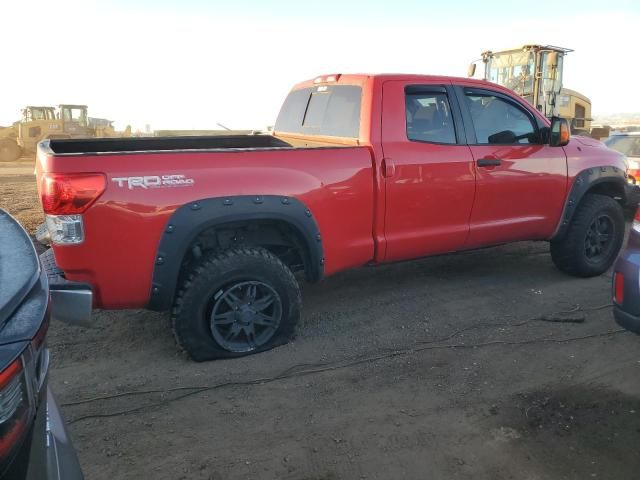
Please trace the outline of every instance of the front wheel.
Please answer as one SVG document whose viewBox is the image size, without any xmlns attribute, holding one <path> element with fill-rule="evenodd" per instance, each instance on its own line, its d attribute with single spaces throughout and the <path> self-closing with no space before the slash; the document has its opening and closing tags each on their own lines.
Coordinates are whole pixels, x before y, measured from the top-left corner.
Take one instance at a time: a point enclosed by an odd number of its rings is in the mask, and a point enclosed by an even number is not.
<svg viewBox="0 0 640 480">
<path fill-rule="evenodd" d="M 625 230 L 624 213 L 622 208 L 618 202 L 607 196 L 596 194 L 587 194 L 580 203 L 566 234 L 562 239 L 551 241 L 551 254 L 553 262 L 560 270 L 575 276 L 588 277 L 600 275 L 609 269 L 617 257 L 623 242 Z"/>
<path fill-rule="evenodd" d="M 0 139 L 0 162 L 7 162 L 14 161 L 20 158 L 22 154 L 22 149 L 13 139 L 9 138 Z"/>
<path fill-rule="evenodd" d="M 298 283 L 289 268 L 270 252 L 260 248 L 240 248 L 211 255 L 193 269 L 176 298 L 172 313 L 172 324 L 175 337 L 179 345 L 196 361 L 236 357 L 267 350 L 287 342 L 292 335 L 300 314 L 301 298 Z"/>
</svg>

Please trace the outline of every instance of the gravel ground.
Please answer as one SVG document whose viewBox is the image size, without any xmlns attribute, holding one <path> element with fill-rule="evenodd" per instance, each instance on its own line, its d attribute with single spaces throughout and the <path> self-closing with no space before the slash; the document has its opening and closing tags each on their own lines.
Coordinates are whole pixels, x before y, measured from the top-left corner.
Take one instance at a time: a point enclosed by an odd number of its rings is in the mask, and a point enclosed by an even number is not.
<svg viewBox="0 0 640 480">
<path fill-rule="evenodd" d="M 40 208 L 37 197 L 37 191 L 34 173 L 34 161 L 25 159 L 18 162 L 0 162 L 0 207 L 10 212 L 30 233 L 34 233 L 37 226 L 43 222 L 43 215 Z"/>
<path fill-rule="evenodd" d="M 566 276 L 553 268 L 546 243 L 525 243 L 347 272 L 303 288 L 304 310 L 297 337 L 292 343 L 263 354 L 236 360 L 194 364 L 177 351 L 165 315 L 141 311 L 97 312 L 95 328 L 85 329 L 53 323 L 49 341 L 53 356 L 51 383 L 66 417 L 87 478 L 92 479 L 267 479 L 325 480 L 350 479 L 637 479 L 640 471 L 640 337 L 619 330 L 611 317 L 609 275 L 584 280 Z M 31 175 L 0 176 L 0 203 L 31 229 L 41 221 Z"/>
</svg>

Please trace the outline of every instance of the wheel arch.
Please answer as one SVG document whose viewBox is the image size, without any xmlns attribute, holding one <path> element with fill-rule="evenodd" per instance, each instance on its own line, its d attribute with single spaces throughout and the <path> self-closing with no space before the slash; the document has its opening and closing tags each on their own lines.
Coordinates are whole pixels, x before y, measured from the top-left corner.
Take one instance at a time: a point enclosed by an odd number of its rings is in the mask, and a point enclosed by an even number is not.
<svg viewBox="0 0 640 480">
<path fill-rule="evenodd" d="M 276 244 L 280 241 L 287 241 L 300 255 L 307 280 L 317 282 L 323 277 L 324 265 L 323 250 L 319 227 L 310 209 L 301 201 L 292 197 L 265 195 L 246 195 L 200 199 L 181 206 L 172 215 L 166 224 L 156 252 L 150 296 L 148 308 L 155 310 L 166 310 L 170 308 L 181 278 L 200 249 L 224 249 L 239 245 L 262 246 L 259 239 L 264 236 L 264 240 Z M 228 237 L 229 246 L 221 245 L 219 236 L 222 232 Z M 240 230 L 248 234 L 239 239 L 234 233 Z"/>
<path fill-rule="evenodd" d="M 623 207 L 627 204 L 626 179 L 625 172 L 620 168 L 613 166 L 600 166 L 586 169 L 577 174 L 569 192 L 566 198 L 564 207 L 559 224 L 551 240 L 555 240 L 563 238 L 567 231 L 573 217 L 578 207 L 586 194 L 591 193 L 595 193 L 608 196 L 620 202 Z"/>
</svg>

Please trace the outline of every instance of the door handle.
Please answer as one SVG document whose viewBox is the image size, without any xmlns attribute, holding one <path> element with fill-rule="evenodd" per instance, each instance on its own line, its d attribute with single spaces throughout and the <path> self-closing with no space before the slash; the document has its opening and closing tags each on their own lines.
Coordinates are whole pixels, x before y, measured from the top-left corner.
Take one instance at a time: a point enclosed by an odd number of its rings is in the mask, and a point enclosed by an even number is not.
<svg viewBox="0 0 640 480">
<path fill-rule="evenodd" d="M 480 167 L 484 167 L 497 166 L 501 165 L 502 161 L 501 159 L 493 158 L 483 158 L 477 160 L 477 166 Z"/>
<path fill-rule="evenodd" d="M 384 177 L 388 178 L 394 176 L 395 172 L 395 165 L 392 159 L 388 157 L 384 157 L 382 160 L 382 164 L 381 166 L 383 178 Z"/>
</svg>

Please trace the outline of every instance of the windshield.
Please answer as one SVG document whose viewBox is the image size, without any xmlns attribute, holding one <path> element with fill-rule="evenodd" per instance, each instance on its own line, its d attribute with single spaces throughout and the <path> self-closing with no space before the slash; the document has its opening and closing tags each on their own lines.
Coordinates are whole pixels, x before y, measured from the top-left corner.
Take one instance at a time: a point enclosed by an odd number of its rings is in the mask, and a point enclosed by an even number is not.
<svg viewBox="0 0 640 480">
<path fill-rule="evenodd" d="M 84 108 L 80 108 L 65 107 L 63 110 L 63 121 L 72 121 L 76 122 L 85 123 L 86 121 L 86 111 Z"/>
<path fill-rule="evenodd" d="M 640 157 L 640 136 L 614 136 L 609 138 L 604 142 L 608 147 L 621 153 L 629 157 Z"/>
<path fill-rule="evenodd" d="M 52 113 L 51 110 L 47 109 L 33 109 L 32 112 L 33 120 L 49 120 L 53 119 Z"/>
<path fill-rule="evenodd" d="M 54 120 L 55 116 L 53 109 L 49 108 L 43 108 L 29 107 L 23 110 L 23 120 L 28 122 L 31 121 Z"/>
<path fill-rule="evenodd" d="M 533 74 L 535 66 L 535 60 L 532 53 L 523 51 L 511 51 L 513 52 L 495 53 L 490 59 L 488 65 L 488 80 L 506 87 L 525 97 L 529 96 L 531 101 L 533 93 Z"/>
</svg>

